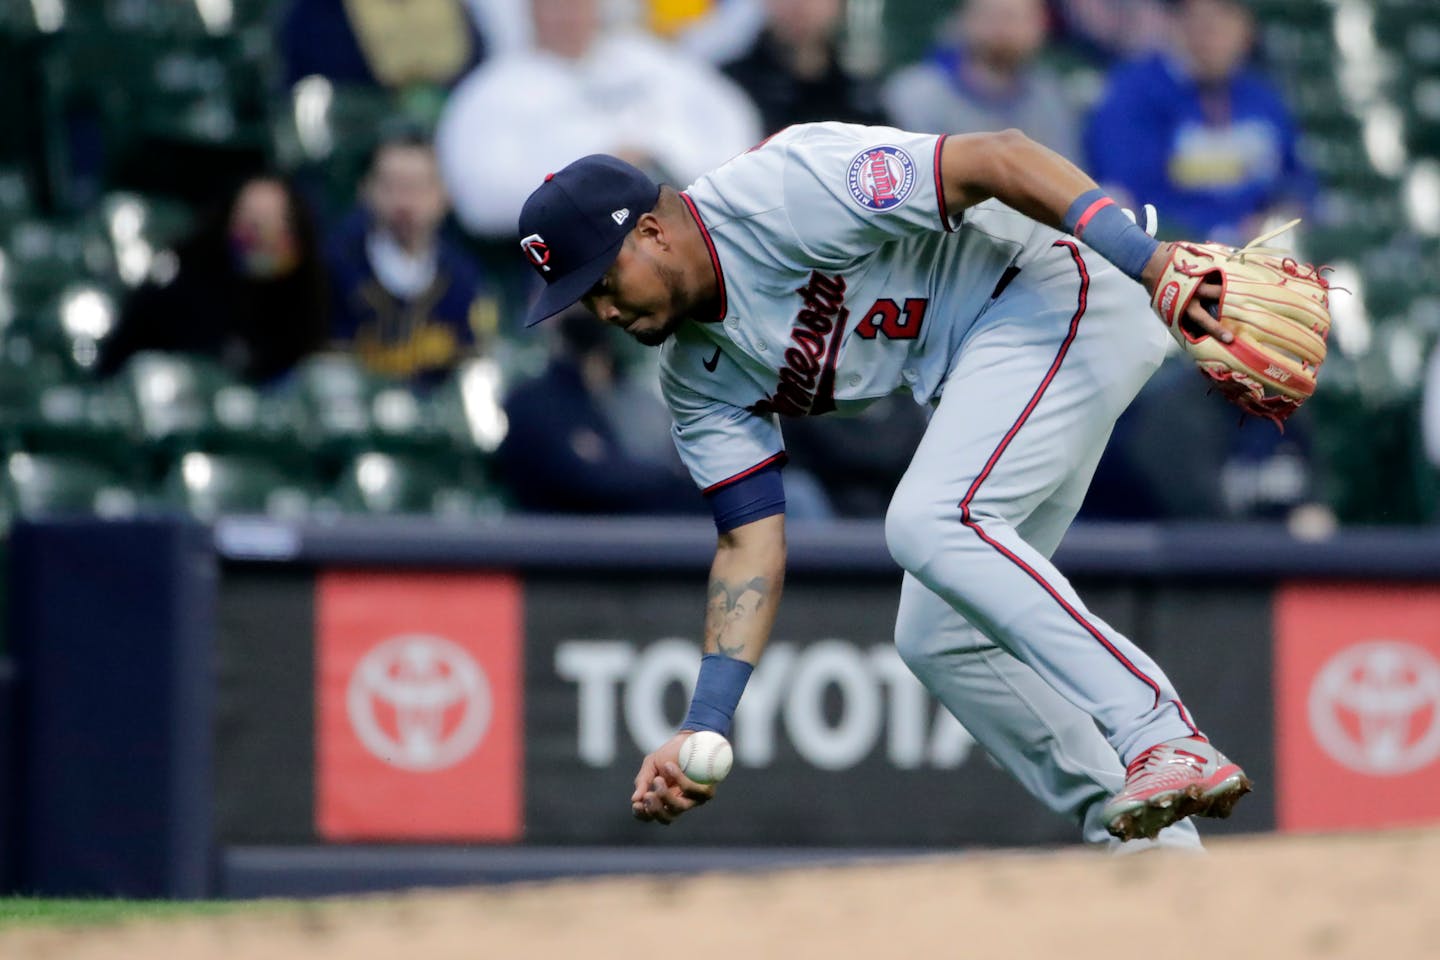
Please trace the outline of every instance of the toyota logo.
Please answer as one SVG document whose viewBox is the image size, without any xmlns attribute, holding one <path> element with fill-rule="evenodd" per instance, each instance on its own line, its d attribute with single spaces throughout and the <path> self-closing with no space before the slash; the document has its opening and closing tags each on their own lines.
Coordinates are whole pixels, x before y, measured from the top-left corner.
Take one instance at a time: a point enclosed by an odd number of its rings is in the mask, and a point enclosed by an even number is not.
<svg viewBox="0 0 1440 960">
<path fill-rule="evenodd" d="M 1379 640 L 1354 645 L 1333 656 L 1317 673 L 1310 690 L 1308 706 L 1311 728 L 1319 744 L 1335 761 L 1358 773 L 1381 776 L 1399 776 L 1419 769 L 1440 758 L 1440 664 L 1429 652 L 1413 644 L 1394 640 Z"/>
<path fill-rule="evenodd" d="M 487 731 L 493 712 L 489 685 L 480 665 L 462 648 L 448 639 L 431 635 L 413 634 L 396 636 L 374 647 L 360 660 L 350 678 L 346 700 L 349 719 L 361 743 L 371 754 L 389 765 L 410 771 L 434 771 L 451 767 L 471 754 Z"/>
</svg>

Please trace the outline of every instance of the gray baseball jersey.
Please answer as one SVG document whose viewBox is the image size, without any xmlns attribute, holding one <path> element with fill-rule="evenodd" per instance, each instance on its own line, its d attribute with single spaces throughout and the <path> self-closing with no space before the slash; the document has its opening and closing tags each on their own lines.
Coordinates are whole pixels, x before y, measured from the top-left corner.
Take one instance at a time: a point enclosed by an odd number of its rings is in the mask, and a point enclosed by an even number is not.
<svg viewBox="0 0 1440 960">
<path fill-rule="evenodd" d="M 953 364 L 961 341 L 1006 274 L 1061 235 L 993 200 L 952 219 L 944 213 L 938 169 L 942 137 L 840 123 L 795 125 L 695 182 L 684 192 L 709 243 L 720 286 L 720 316 L 709 323 L 685 324 L 662 350 L 661 381 L 674 418 L 676 446 L 699 486 L 707 489 L 772 458 L 783 448 L 776 414 L 807 415 L 858 407 L 903 387 L 922 403 L 935 397 Z"/>
<path fill-rule="evenodd" d="M 698 484 L 707 490 L 747 475 L 783 453 L 778 416 L 841 412 L 903 388 L 921 403 L 939 399 L 929 426 L 892 500 L 886 523 L 887 546 L 905 573 L 896 630 L 896 645 L 908 666 L 986 748 L 1043 802 L 1072 816 L 1092 842 L 1107 840 L 1100 806 L 1124 781 L 1123 765 L 1152 744 L 1197 733 L 1169 680 L 1144 652 L 1092 613 L 1049 559 L 1079 507 L 1114 422 L 1162 359 L 1167 338 L 1139 286 L 1082 244 L 991 200 L 948 218 L 939 167 L 944 138 L 885 128 L 823 123 L 792 127 L 692 184 L 682 195 L 706 239 L 719 283 L 719 316 L 682 325 L 662 350 L 661 375 L 678 449 Z M 1161 842 L 1195 845 L 1195 830 L 1187 821 L 1165 830 Z"/>
</svg>

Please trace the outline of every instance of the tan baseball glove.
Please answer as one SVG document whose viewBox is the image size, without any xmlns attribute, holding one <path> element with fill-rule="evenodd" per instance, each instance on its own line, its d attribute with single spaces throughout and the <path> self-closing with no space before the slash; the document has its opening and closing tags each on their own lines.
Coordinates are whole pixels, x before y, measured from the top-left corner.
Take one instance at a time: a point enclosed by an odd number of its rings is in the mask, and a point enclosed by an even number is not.
<svg viewBox="0 0 1440 960">
<path fill-rule="evenodd" d="M 1293 222 L 1238 249 L 1215 243 L 1174 243 L 1168 263 L 1154 287 L 1152 305 L 1179 344 L 1222 393 L 1245 412 L 1270 419 L 1278 425 L 1314 393 L 1318 371 L 1325 358 L 1330 327 L 1329 285 L 1318 269 L 1261 244 L 1293 226 Z M 1186 313 L 1202 283 L 1219 286 L 1218 303 L 1209 311 L 1234 338 L 1228 344 L 1205 332 Z"/>
</svg>

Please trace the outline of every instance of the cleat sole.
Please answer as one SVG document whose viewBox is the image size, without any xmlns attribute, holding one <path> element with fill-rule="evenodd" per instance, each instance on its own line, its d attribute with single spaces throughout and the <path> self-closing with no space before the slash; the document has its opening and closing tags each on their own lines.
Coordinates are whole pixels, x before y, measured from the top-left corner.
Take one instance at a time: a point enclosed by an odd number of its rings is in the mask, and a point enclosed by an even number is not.
<svg viewBox="0 0 1440 960">
<path fill-rule="evenodd" d="M 1114 817 L 1107 825 L 1108 832 L 1123 842 L 1141 838 L 1152 839 L 1163 829 L 1187 817 L 1198 816 L 1223 819 L 1229 817 L 1239 800 L 1253 789 L 1253 784 L 1243 773 L 1238 772 L 1209 790 L 1202 792 L 1198 783 L 1184 790 L 1158 795 Z"/>
<path fill-rule="evenodd" d="M 1237 803 L 1253 789 L 1253 784 L 1244 773 L 1238 773 L 1202 796 L 1199 801 L 1200 808 L 1195 810 L 1194 815 L 1211 818 L 1224 819 L 1229 817 Z"/>
</svg>

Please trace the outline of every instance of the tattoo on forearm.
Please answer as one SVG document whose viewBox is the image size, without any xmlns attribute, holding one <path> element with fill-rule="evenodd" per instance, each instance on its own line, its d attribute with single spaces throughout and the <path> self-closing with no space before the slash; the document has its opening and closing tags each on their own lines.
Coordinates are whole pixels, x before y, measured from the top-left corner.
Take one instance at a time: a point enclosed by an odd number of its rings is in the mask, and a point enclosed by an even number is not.
<svg viewBox="0 0 1440 960">
<path fill-rule="evenodd" d="M 747 627 L 747 621 L 769 601 L 769 585 L 764 577 L 757 577 L 738 583 L 731 583 L 715 578 L 710 584 L 705 625 L 706 647 L 713 643 L 715 651 L 730 657 L 739 657 L 745 650 L 744 634 Z"/>
</svg>

